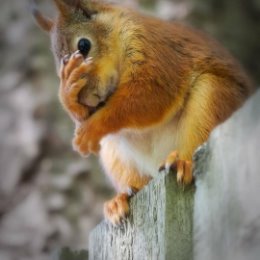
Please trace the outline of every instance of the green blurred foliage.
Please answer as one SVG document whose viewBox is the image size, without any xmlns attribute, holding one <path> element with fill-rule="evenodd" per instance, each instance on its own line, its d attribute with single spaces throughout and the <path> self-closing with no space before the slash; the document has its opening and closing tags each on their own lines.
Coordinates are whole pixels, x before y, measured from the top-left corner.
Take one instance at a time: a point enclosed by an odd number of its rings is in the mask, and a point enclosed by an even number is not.
<svg viewBox="0 0 260 260">
<path fill-rule="evenodd" d="M 139 2 L 141 6 L 143 6 L 145 8 L 149 9 L 153 9 L 155 7 L 156 1 L 157 0 L 140 0 Z"/>
<path fill-rule="evenodd" d="M 60 253 L 59 260 L 88 260 L 88 252 L 85 250 L 77 251 L 73 251 L 67 247 L 63 249 L 62 249 Z"/>
</svg>

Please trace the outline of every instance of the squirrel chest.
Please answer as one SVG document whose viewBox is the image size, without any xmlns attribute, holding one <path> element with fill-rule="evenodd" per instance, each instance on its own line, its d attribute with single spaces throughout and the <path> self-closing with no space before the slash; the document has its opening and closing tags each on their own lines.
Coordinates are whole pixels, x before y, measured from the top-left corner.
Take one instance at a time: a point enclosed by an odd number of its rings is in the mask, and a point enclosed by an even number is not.
<svg viewBox="0 0 260 260">
<path fill-rule="evenodd" d="M 108 135 L 101 140 L 100 158 L 105 170 L 111 175 L 110 165 L 107 166 L 107 162 L 112 163 L 115 158 L 120 158 L 124 165 L 134 165 L 140 174 L 155 177 L 158 173 L 158 167 L 172 150 L 177 148 L 178 131 L 175 120 L 171 120 L 162 126 L 155 127 L 150 129 L 133 131 L 125 129 L 120 131 L 119 133 Z"/>
</svg>

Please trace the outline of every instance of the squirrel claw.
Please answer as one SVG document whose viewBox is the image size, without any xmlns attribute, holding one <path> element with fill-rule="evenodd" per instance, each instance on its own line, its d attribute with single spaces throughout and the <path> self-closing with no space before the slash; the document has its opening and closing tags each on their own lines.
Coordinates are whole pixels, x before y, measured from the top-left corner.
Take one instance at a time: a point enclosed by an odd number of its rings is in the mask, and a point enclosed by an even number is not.
<svg viewBox="0 0 260 260">
<path fill-rule="evenodd" d="M 65 55 L 62 59 L 62 62 L 64 66 L 68 63 L 71 55 L 69 54 Z"/>
<path fill-rule="evenodd" d="M 167 173 L 168 173 L 172 170 L 176 170 L 177 172 L 177 183 L 180 185 L 187 185 L 191 183 L 192 183 L 193 179 L 192 172 L 192 162 L 187 160 L 181 160 L 180 161 L 179 156 L 177 151 L 172 151 L 174 152 L 170 153 L 159 169 L 159 172 L 164 171 Z"/>
<path fill-rule="evenodd" d="M 168 155 L 166 159 L 159 168 L 159 172 L 164 171 L 169 174 L 170 170 L 174 170 L 176 167 L 177 162 L 178 158 L 178 152 L 176 151 L 174 151 Z"/>
</svg>

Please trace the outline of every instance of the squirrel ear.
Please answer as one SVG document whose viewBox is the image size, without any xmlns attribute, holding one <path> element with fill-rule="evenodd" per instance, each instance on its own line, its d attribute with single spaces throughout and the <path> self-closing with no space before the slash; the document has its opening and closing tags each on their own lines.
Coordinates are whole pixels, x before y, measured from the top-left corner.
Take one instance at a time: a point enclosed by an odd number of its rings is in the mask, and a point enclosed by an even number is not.
<svg viewBox="0 0 260 260">
<path fill-rule="evenodd" d="M 34 2 L 31 2 L 31 11 L 37 23 L 40 27 L 42 29 L 47 32 L 50 32 L 53 26 L 53 21 L 47 17 L 44 16 L 37 8 Z"/>
<path fill-rule="evenodd" d="M 70 12 L 70 6 L 69 2 L 71 1 L 65 0 L 67 1 L 63 0 L 53 0 L 60 13 L 63 15 L 69 14 Z"/>
<path fill-rule="evenodd" d="M 63 16 L 70 15 L 73 11 L 74 10 L 78 10 L 82 11 L 85 16 L 90 19 L 92 14 L 96 13 L 96 12 L 85 6 L 83 7 L 81 0 L 53 0 L 58 9 Z"/>
<path fill-rule="evenodd" d="M 76 9 L 80 8 L 80 0 L 53 0 L 56 6 L 61 14 L 66 16 L 67 15 L 71 14 L 72 10 L 76 8 Z"/>
</svg>

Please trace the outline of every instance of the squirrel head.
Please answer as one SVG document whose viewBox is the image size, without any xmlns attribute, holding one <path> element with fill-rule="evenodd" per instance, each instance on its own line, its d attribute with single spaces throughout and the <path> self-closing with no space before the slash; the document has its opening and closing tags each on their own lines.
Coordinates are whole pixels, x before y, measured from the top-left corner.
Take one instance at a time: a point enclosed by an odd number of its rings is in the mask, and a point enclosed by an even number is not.
<svg viewBox="0 0 260 260">
<path fill-rule="evenodd" d="M 83 0 L 53 0 L 58 10 L 58 14 L 56 18 L 52 19 L 44 16 L 34 5 L 33 8 L 33 13 L 39 26 L 50 35 L 52 45 L 52 49 L 57 65 L 58 65 L 62 57 L 68 54 L 71 54 L 77 50 L 81 39 L 87 39 L 89 46 L 89 52 L 85 55 L 97 59 L 103 54 L 109 54 L 110 44 L 115 43 L 115 39 L 113 39 L 112 30 L 113 26 L 112 21 L 109 23 L 103 18 L 109 13 L 110 17 L 113 10 L 108 4 L 103 4 L 99 1 Z M 112 50 L 115 48 L 113 45 Z"/>
<path fill-rule="evenodd" d="M 39 26 L 45 31 L 49 33 L 51 40 L 52 50 L 56 63 L 57 72 L 62 59 L 65 55 L 74 53 L 81 47 L 86 57 L 92 57 L 94 68 L 92 82 L 98 82 L 98 86 L 90 86 L 82 95 L 89 96 L 89 91 L 96 92 L 96 96 L 100 96 L 102 101 L 112 92 L 118 80 L 118 75 L 120 70 L 121 56 L 120 52 L 122 48 L 118 46 L 121 44 L 116 28 L 117 19 L 120 15 L 120 7 L 114 5 L 92 0 L 53 0 L 58 10 L 58 15 L 53 19 L 46 17 L 34 6 L 33 13 Z M 94 105 L 92 101 L 83 102 L 81 103 L 90 103 Z"/>
<path fill-rule="evenodd" d="M 58 14 L 56 18 L 52 19 L 46 17 L 34 6 L 33 13 L 38 23 L 42 29 L 50 34 L 52 49 L 56 63 L 57 71 L 59 71 L 60 62 L 65 55 L 74 53 L 81 46 L 86 52 L 86 57 L 93 57 L 93 62 L 94 70 L 91 76 L 93 82 L 95 82 L 95 86 L 88 85 L 87 89 L 83 95 L 87 100 L 80 102 L 87 105 L 94 103 L 89 101 L 89 96 L 93 95 L 102 97 L 98 102 L 103 102 L 115 89 L 119 85 L 118 82 L 123 84 L 130 78 L 124 75 L 130 74 L 132 78 L 137 73 L 138 67 L 144 60 L 144 49 L 146 44 L 140 42 L 142 32 L 142 28 L 134 21 L 140 17 L 135 15 L 136 13 L 126 8 L 96 0 L 53 0 L 58 10 Z M 88 91 L 92 91 L 91 95 Z"/>
</svg>

